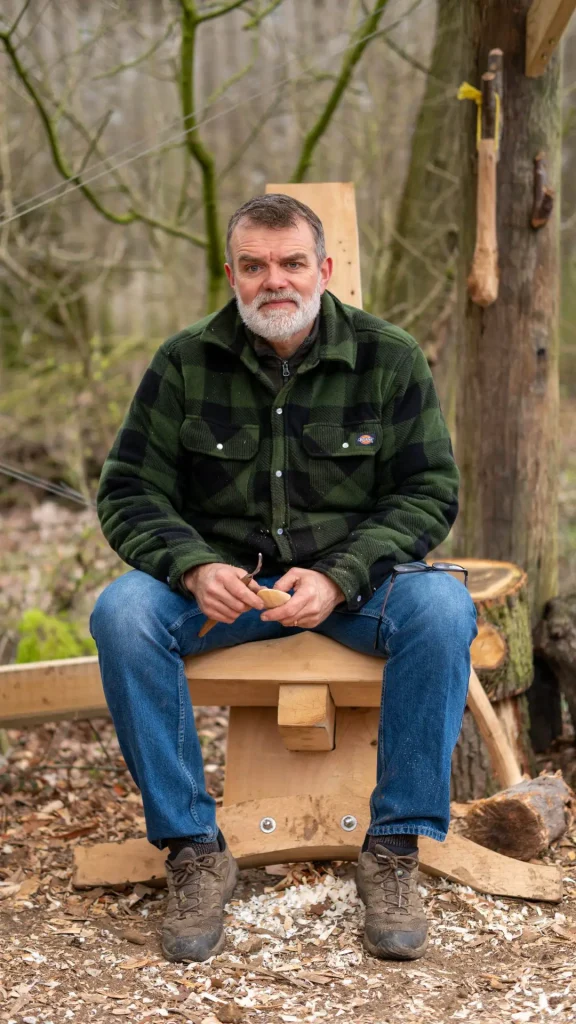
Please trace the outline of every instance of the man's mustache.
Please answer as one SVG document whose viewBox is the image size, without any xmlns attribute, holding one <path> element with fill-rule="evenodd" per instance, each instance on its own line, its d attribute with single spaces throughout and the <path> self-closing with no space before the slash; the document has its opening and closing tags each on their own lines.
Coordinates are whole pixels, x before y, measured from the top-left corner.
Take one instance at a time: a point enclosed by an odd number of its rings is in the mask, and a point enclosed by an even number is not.
<svg viewBox="0 0 576 1024">
<path fill-rule="evenodd" d="M 282 293 L 272 292 L 270 293 L 265 293 L 258 298 L 258 308 L 267 303 L 273 301 L 294 301 L 299 308 L 300 305 L 300 297 L 294 293 Z"/>
</svg>

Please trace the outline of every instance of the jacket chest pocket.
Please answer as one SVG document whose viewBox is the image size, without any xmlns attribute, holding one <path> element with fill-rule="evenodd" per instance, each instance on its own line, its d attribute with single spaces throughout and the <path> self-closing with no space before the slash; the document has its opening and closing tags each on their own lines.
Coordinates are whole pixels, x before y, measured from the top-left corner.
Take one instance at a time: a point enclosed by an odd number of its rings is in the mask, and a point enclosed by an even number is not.
<svg viewBox="0 0 576 1024">
<path fill-rule="evenodd" d="M 180 430 L 180 440 L 187 454 L 185 460 L 186 492 L 196 508 L 209 514 L 238 516 L 246 514 L 253 499 L 254 473 L 254 462 L 259 446 L 259 424 L 234 425 L 217 423 L 197 416 L 187 416 Z"/>
<path fill-rule="evenodd" d="M 382 428 L 380 423 L 374 421 L 346 427 L 322 423 L 310 423 L 303 428 L 303 446 L 308 457 L 308 472 L 313 495 L 314 507 L 329 507 L 341 510 L 368 509 L 375 494 L 377 461 L 375 457 L 382 445 Z"/>
</svg>

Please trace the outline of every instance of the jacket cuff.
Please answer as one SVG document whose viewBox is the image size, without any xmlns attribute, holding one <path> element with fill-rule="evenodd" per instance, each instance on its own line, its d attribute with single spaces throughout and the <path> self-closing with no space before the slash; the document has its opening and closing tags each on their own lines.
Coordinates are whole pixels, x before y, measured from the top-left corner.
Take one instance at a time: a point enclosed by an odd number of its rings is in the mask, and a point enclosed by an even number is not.
<svg viewBox="0 0 576 1024">
<path fill-rule="evenodd" d="M 216 554 L 212 557 L 206 553 L 198 555 L 196 559 L 192 556 L 176 558 L 170 568 L 170 573 L 166 580 L 171 590 L 191 599 L 194 595 L 186 588 L 183 582 L 183 577 L 189 570 L 201 565 L 215 563 L 221 560 Z"/>
<path fill-rule="evenodd" d="M 335 553 L 326 557 L 311 567 L 314 570 L 322 573 L 332 579 L 340 588 L 345 596 L 346 609 L 351 612 L 357 611 L 372 597 L 373 593 L 368 570 L 355 556 L 343 553 L 339 555 Z"/>
</svg>

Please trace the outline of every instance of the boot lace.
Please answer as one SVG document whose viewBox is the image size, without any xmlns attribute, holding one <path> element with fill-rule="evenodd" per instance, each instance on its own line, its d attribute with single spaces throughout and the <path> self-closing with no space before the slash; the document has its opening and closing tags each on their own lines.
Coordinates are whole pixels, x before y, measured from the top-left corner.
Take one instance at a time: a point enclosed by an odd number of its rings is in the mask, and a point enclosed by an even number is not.
<svg viewBox="0 0 576 1024">
<path fill-rule="evenodd" d="M 169 881 L 170 895 L 169 912 L 171 916 L 183 918 L 198 911 L 202 905 L 203 910 L 215 909 L 219 906 L 218 899 L 217 886 L 208 882 L 210 875 L 217 883 L 220 878 L 220 872 L 216 866 L 214 857 L 208 854 L 184 861 L 181 865 L 172 867 Z"/>
<path fill-rule="evenodd" d="M 390 852 L 375 852 L 374 855 L 379 865 L 374 874 L 374 880 L 380 884 L 385 904 L 396 912 L 407 914 L 410 912 L 408 904 L 410 893 L 410 884 L 414 861 L 412 857 L 397 856 Z"/>
</svg>

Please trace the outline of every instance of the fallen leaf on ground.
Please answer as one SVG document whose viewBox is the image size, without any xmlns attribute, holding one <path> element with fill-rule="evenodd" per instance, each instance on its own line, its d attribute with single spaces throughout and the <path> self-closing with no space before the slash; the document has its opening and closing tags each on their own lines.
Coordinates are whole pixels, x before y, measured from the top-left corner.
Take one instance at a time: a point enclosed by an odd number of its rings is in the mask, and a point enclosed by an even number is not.
<svg viewBox="0 0 576 1024">
<path fill-rule="evenodd" d="M 219 1007 L 216 1011 L 216 1019 L 223 1024 L 241 1024 L 244 1018 L 244 1012 L 241 1007 L 234 1003 L 230 1003 Z"/>
<path fill-rule="evenodd" d="M 120 937 L 131 943 L 142 946 L 146 944 L 146 938 L 139 932 L 134 929 L 126 928 L 120 933 Z"/>
<path fill-rule="evenodd" d="M 147 957 L 140 959 L 134 959 L 126 961 L 117 966 L 122 970 L 133 970 L 142 968 L 159 962 L 158 958 Z"/>
<path fill-rule="evenodd" d="M 6 884 L 0 883 L 0 900 L 7 899 L 14 896 L 19 893 L 21 887 L 21 883 L 13 884 Z"/>
</svg>

